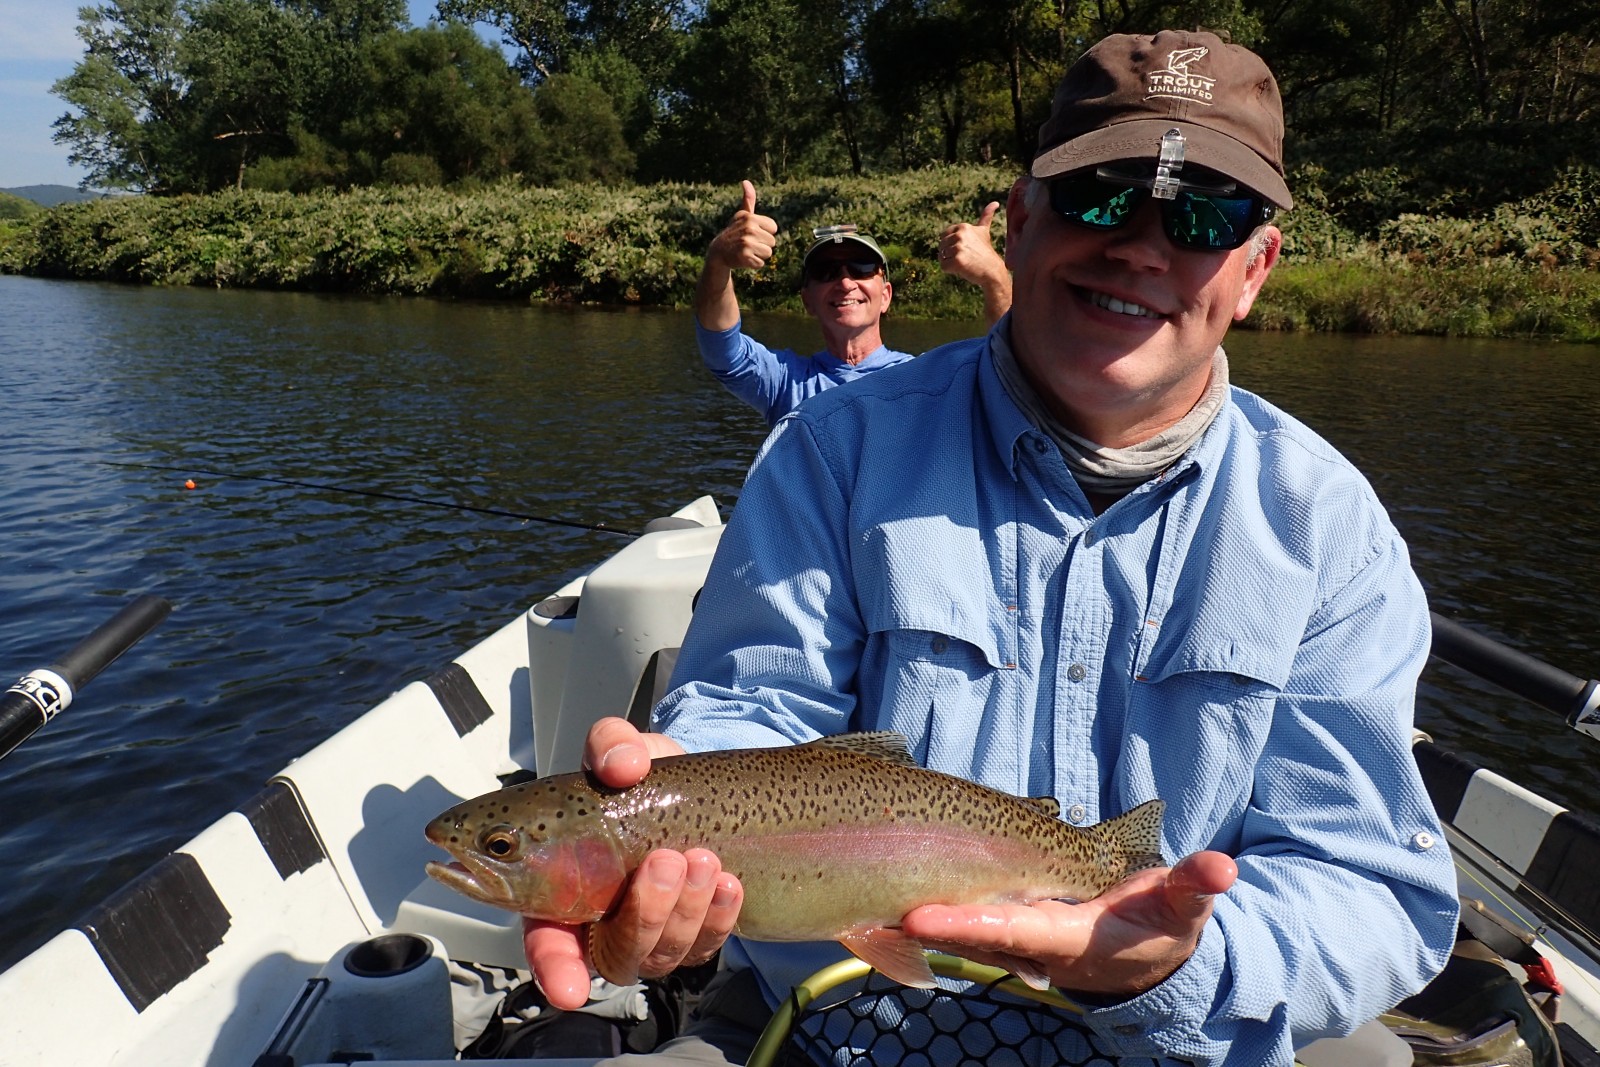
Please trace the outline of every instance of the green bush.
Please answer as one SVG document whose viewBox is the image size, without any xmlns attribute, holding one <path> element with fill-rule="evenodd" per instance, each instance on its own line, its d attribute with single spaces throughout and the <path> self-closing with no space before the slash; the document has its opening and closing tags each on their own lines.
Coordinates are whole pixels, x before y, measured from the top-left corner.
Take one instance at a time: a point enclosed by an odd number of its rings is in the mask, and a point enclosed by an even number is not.
<svg viewBox="0 0 1600 1067">
<path fill-rule="evenodd" d="M 25 219 L 43 210 L 39 204 L 21 197 L 8 193 L 0 192 L 0 221 L 12 221 Z"/>
<path fill-rule="evenodd" d="M 691 301 L 705 246 L 739 205 L 736 185 L 682 184 L 532 187 L 512 182 L 447 188 L 422 184 L 391 155 L 398 184 L 302 194 L 256 189 L 174 198 L 130 197 L 63 205 L 0 226 L 0 270 L 64 277 L 101 278 L 169 285 L 237 286 L 683 306 Z M 1590 165 L 1569 167 L 1536 193 L 1470 218 L 1408 214 L 1383 221 L 1369 237 L 1347 225 L 1333 191 L 1349 184 L 1309 162 L 1290 173 L 1297 206 L 1281 218 L 1285 255 L 1247 322 L 1260 328 L 1600 339 L 1600 252 L 1595 211 L 1600 174 Z M 889 257 L 897 316 L 980 318 L 978 290 L 943 275 L 936 258 L 938 232 L 951 221 L 976 219 L 988 201 L 1004 201 L 1015 172 L 977 165 L 930 168 L 887 177 L 798 180 L 758 188 L 758 209 L 778 220 L 781 241 L 766 268 L 741 276 L 738 293 L 745 308 L 798 310 L 799 263 L 814 227 L 852 221 L 877 238 Z M 1004 216 L 995 222 L 996 244 L 1003 244 Z"/>
</svg>

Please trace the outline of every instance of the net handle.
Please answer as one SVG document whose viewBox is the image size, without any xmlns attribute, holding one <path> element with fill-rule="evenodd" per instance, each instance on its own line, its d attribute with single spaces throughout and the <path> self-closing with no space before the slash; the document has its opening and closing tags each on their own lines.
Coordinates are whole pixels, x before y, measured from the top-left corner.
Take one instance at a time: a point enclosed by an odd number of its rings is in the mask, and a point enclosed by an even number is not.
<svg viewBox="0 0 1600 1067">
<path fill-rule="evenodd" d="M 821 994 L 848 982 L 865 978 L 874 970 L 864 961 L 852 958 L 824 967 L 796 985 L 779 1006 L 758 1040 L 745 1067 L 774 1067 L 800 1015 Z M 1084 1009 L 1054 989 L 1036 990 L 1002 969 L 939 953 L 930 953 L 927 958 L 931 970 L 937 975 L 965 981 L 1002 991 L 1016 997 L 1081 1015 Z"/>
</svg>

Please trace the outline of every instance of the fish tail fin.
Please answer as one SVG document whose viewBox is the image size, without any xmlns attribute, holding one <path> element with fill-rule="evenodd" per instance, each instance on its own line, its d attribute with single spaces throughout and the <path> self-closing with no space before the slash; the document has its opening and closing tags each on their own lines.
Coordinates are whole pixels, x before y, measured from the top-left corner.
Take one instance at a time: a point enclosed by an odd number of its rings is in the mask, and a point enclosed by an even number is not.
<svg viewBox="0 0 1600 1067">
<path fill-rule="evenodd" d="M 1153 799 L 1094 827 L 1093 831 L 1127 860 L 1124 875 L 1148 868 L 1164 866 L 1165 861 L 1161 854 L 1161 833 L 1165 804 L 1161 799 Z"/>
<path fill-rule="evenodd" d="M 934 988 L 936 983 L 921 943 L 895 930 L 875 928 L 870 930 L 847 934 L 839 939 L 841 944 L 857 957 L 893 981 L 914 988 Z"/>
</svg>

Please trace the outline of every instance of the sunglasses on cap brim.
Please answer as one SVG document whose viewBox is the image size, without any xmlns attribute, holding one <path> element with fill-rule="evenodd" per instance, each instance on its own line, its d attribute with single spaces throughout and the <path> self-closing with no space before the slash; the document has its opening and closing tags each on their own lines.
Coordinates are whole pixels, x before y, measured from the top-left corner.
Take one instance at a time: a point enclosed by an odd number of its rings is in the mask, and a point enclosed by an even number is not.
<svg viewBox="0 0 1600 1067">
<path fill-rule="evenodd" d="M 811 262 L 805 269 L 805 277 L 808 282 L 831 283 L 846 274 L 854 280 L 862 281 L 872 278 L 882 270 L 882 265 L 877 259 L 866 258 L 862 259 L 824 259 Z"/>
<path fill-rule="evenodd" d="M 1273 218 L 1277 209 L 1264 198 L 1225 179 L 1213 185 L 1182 181 L 1171 198 L 1156 198 L 1153 189 L 1156 180 L 1110 167 L 1100 167 L 1070 173 L 1048 181 L 1051 208 L 1067 222 L 1093 230 L 1110 230 L 1125 226 L 1145 201 L 1155 198 L 1161 210 L 1163 232 L 1175 246 L 1198 251 L 1229 251 L 1243 246 L 1257 227 Z"/>
</svg>

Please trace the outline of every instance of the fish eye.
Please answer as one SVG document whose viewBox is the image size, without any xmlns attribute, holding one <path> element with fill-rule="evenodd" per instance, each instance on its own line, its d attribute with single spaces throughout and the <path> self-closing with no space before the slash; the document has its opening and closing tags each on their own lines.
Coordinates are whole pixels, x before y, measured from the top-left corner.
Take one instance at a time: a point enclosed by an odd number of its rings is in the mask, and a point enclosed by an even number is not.
<svg viewBox="0 0 1600 1067">
<path fill-rule="evenodd" d="M 520 839 L 514 828 L 502 825 L 487 830 L 480 839 L 480 847 L 483 852 L 497 859 L 506 859 L 512 857 L 519 851 Z"/>
</svg>

